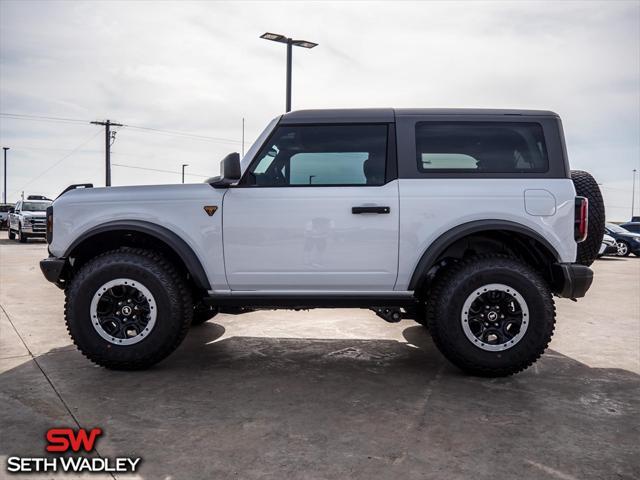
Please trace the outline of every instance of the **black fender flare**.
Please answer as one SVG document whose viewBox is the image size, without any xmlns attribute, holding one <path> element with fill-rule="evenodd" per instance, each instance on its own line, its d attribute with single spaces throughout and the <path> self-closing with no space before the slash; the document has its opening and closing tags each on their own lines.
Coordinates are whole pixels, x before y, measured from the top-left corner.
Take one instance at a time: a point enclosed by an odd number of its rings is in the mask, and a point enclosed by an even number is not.
<svg viewBox="0 0 640 480">
<path fill-rule="evenodd" d="M 150 222 L 134 220 L 117 220 L 104 223 L 90 229 L 79 236 L 66 250 L 64 257 L 68 258 L 77 247 L 84 242 L 94 236 L 106 232 L 124 230 L 134 231 L 146 234 L 156 238 L 170 247 L 178 256 L 184 264 L 197 287 L 206 290 L 211 290 L 210 284 L 202 264 L 193 250 L 182 238 L 175 233 L 164 227 Z"/>
<path fill-rule="evenodd" d="M 413 272 L 408 289 L 415 290 L 421 286 L 421 282 L 425 275 L 432 267 L 440 255 L 453 243 L 462 238 L 471 234 L 486 231 L 509 231 L 525 235 L 537 241 L 548 249 L 558 262 L 560 260 L 560 256 L 555 248 L 542 236 L 531 228 L 514 222 L 503 220 L 478 220 L 459 225 L 445 232 L 432 243 L 426 249 Z"/>
</svg>

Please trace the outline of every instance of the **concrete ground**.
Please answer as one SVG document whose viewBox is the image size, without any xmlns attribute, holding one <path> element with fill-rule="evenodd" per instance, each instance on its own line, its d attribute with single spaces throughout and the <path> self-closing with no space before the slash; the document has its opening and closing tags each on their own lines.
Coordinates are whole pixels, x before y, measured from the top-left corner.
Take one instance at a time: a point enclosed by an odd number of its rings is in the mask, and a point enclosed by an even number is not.
<svg viewBox="0 0 640 480">
<path fill-rule="evenodd" d="M 179 350 L 155 368 L 141 372 L 113 372 L 94 366 L 73 348 L 63 323 L 63 293 L 43 279 L 36 262 L 47 254 L 45 243 L 20 244 L 1 239 L 0 252 L 0 477 L 6 476 L 6 456 L 42 456 L 45 431 L 52 426 L 101 427 L 106 433 L 97 443 L 99 456 L 143 456 L 139 479 L 237 478 L 242 479 L 515 479 L 640 479 L 640 258 L 609 258 L 595 262 L 596 279 L 588 297 L 577 302 L 557 299 L 558 321 L 555 338 L 545 356 L 526 372 L 506 379 L 481 379 L 463 375 L 440 356 L 425 329 L 408 320 L 389 325 L 367 310 L 266 311 L 237 316 L 220 315 L 206 324 L 193 328 Z"/>
</svg>

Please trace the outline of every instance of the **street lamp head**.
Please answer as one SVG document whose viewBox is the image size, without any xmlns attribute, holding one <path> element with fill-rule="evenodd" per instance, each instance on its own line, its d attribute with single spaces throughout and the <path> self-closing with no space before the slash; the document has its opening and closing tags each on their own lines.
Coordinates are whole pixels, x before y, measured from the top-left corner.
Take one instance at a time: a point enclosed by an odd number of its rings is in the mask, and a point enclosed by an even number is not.
<svg viewBox="0 0 640 480">
<path fill-rule="evenodd" d="M 297 46 L 309 49 L 313 48 L 319 44 L 312 42 L 304 40 L 293 40 L 292 43 L 295 46 Z"/>
<path fill-rule="evenodd" d="M 10 149 L 10 147 L 2 147 L 4 151 L 5 150 L 6 151 Z"/>
<path fill-rule="evenodd" d="M 274 33 L 267 32 L 260 36 L 260 38 L 261 38 L 282 43 L 287 43 L 289 39 L 286 37 L 282 35 Z"/>
</svg>

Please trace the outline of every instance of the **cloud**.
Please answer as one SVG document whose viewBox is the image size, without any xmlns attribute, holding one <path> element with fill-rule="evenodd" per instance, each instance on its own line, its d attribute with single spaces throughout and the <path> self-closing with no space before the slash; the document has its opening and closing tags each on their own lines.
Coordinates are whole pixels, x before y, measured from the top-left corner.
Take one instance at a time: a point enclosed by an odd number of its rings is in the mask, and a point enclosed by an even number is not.
<svg viewBox="0 0 640 480">
<path fill-rule="evenodd" d="M 631 193 L 630 169 L 640 167 L 640 4 L 636 2 L 117 2 L 100 1 L 68 2 L 0 1 L 0 111 L 90 120 L 110 118 L 123 123 L 240 140 L 242 118 L 246 117 L 247 139 L 254 139 L 269 120 L 284 109 L 284 46 L 257 38 L 268 30 L 318 42 L 319 48 L 294 50 L 293 108 L 356 107 L 368 106 L 537 108 L 557 111 L 563 118 L 572 167 L 591 170 L 603 184 L 611 219 L 628 219 Z M 92 135 L 97 127 L 75 123 L 32 122 L 1 117 L 0 142 L 11 146 L 9 192 L 14 199 L 23 185 L 28 193 L 56 194 L 69 183 L 87 181 L 103 184 L 102 136 L 97 137 L 42 178 L 28 182 Z M 216 175 L 220 157 L 241 146 L 124 128 L 117 134 L 113 162 L 176 171 L 176 175 L 114 167 L 113 184 L 164 183 L 179 181 L 179 164 L 189 162 L 191 172 Z"/>
</svg>

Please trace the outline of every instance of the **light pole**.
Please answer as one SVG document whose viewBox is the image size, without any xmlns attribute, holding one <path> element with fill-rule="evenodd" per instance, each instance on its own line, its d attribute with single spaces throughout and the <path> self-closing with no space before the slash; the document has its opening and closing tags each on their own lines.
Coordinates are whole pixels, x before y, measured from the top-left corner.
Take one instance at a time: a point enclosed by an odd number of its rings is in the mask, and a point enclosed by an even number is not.
<svg viewBox="0 0 640 480">
<path fill-rule="evenodd" d="M 287 60 L 286 83 L 286 112 L 291 111 L 291 94 L 292 62 L 292 46 L 296 46 L 309 49 L 313 48 L 319 44 L 304 40 L 294 40 L 283 35 L 267 32 L 260 36 L 260 38 L 286 44 L 287 46 Z"/>
<path fill-rule="evenodd" d="M 635 208 L 635 181 L 637 169 L 633 169 L 632 190 L 632 196 L 631 215 L 631 219 L 629 220 L 633 221 L 634 214 Z"/>
<path fill-rule="evenodd" d="M 3 147 L 4 153 L 4 180 L 3 199 L 3 203 L 7 204 L 7 151 L 11 148 L 9 147 Z"/>
<path fill-rule="evenodd" d="M 187 164 L 182 164 L 182 184 L 186 183 L 185 182 L 185 167 L 189 165 Z"/>
</svg>

